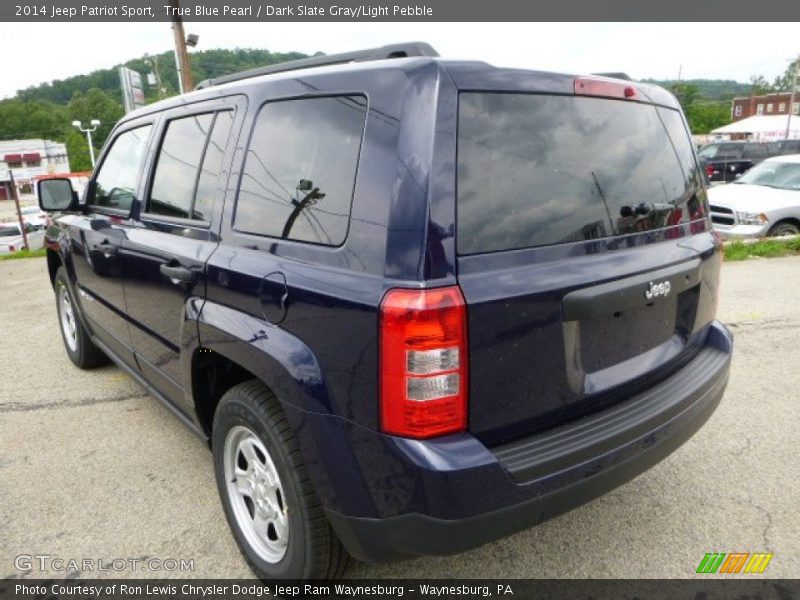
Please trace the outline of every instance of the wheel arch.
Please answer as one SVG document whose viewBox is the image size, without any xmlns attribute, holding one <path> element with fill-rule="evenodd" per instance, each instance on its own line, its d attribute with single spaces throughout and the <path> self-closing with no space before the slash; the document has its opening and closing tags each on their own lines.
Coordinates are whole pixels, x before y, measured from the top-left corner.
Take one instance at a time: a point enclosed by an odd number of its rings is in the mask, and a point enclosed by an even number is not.
<svg viewBox="0 0 800 600">
<path fill-rule="evenodd" d="M 286 403 L 305 411 L 330 413 L 330 405 L 327 391 L 319 364 L 310 348 L 297 338 L 286 331 L 240 311 L 206 300 L 197 318 L 197 341 L 187 368 L 191 392 L 197 418 L 206 433 L 210 434 L 215 409 L 222 395 L 235 384 L 251 379 L 257 379 L 271 391 L 281 403 Z"/>
<path fill-rule="evenodd" d="M 55 279 L 58 269 L 65 264 L 60 254 L 60 253 L 50 248 L 46 248 L 46 259 L 51 286 L 55 286 Z"/>
<path fill-rule="evenodd" d="M 789 217 L 784 217 L 779 219 L 770 227 L 770 231 L 771 231 L 778 226 L 784 223 L 788 223 L 793 225 L 800 230 L 800 218 L 792 216 L 787 216 Z"/>
</svg>

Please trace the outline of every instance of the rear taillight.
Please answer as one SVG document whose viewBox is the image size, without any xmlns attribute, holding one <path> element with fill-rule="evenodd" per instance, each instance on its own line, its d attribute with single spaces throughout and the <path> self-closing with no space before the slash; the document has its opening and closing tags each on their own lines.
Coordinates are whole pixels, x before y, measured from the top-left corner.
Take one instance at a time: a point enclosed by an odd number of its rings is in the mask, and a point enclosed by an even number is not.
<svg viewBox="0 0 800 600">
<path fill-rule="evenodd" d="M 705 168 L 706 173 L 709 179 L 714 175 L 715 171 L 714 167 L 712 165 L 708 164 Z"/>
<path fill-rule="evenodd" d="M 459 286 L 423 290 L 393 289 L 386 294 L 381 304 L 380 325 L 380 392 L 381 428 L 385 433 L 414 438 L 427 438 L 466 430 L 467 419 L 467 352 L 465 303 Z"/>
<path fill-rule="evenodd" d="M 615 81 L 590 77 L 579 77 L 574 80 L 574 92 L 576 95 L 597 96 L 630 99 L 635 98 L 636 94 L 636 89 L 633 85 Z"/>
</svg>

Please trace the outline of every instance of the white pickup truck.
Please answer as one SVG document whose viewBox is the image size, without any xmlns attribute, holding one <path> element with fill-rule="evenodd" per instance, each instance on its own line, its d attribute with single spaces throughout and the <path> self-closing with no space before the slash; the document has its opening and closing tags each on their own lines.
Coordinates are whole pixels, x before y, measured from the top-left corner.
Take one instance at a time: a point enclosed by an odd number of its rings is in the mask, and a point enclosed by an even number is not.
<svg viewBox="0 0 800 600">
<path fill-rule="evenodd" d="M 22 232 L 19 223 L 15 221 L 0 222 L 0 254 L 11 253 L 23 249 L 24 243 Z M 44 244 L 44 227 L 37 227 L 30 223 L 25 224 L 29 247 L 31 250 L 42 248 Z"/>
</svg>

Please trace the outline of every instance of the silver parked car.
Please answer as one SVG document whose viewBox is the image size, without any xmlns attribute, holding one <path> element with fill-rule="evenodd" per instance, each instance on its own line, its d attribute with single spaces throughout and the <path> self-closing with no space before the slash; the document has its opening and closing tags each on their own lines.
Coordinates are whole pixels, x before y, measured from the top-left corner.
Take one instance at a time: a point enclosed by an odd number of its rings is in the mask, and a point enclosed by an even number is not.
<svg viewBox="0 0 800 600">
<path fill-rule="evenodd" d="M 756 238 L 800 234 L 800 154 L 770 158 L 753 167 L 735 181 L 727 184 L 710 188 L 708 194 L 713 226 L 725 239 Z"/>
</svg>

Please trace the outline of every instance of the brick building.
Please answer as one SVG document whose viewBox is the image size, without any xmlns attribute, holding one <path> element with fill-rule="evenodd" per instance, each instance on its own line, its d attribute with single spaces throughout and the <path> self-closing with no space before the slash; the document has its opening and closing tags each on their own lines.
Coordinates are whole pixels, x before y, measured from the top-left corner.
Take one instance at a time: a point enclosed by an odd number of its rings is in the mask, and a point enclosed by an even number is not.
<svg viewBox="0 0 800 600">
<path fill-rule="evenodd" d="M 731 111 L 732 111 L 731 118 L 733 122 L 757 115 L 788 115 L 791 107 L 792 114 L 800 115 L 800 94 L 796 94 L 792 103 L 791 92 L 779 92 L 770 94 L 756 95 L 745 97 L 737 97 L 733 99 Z"/>
</svg>

